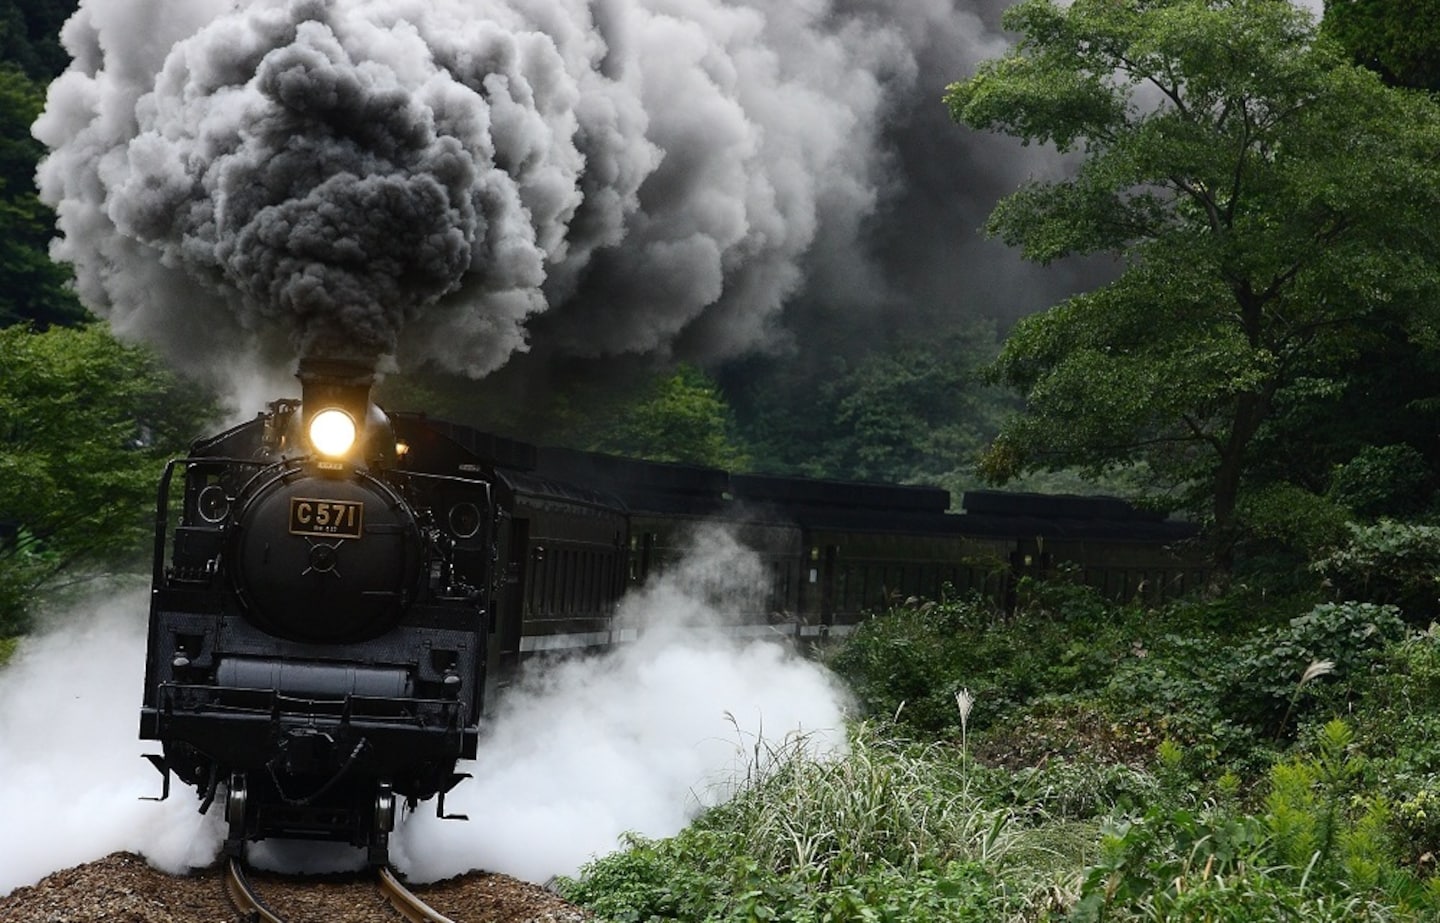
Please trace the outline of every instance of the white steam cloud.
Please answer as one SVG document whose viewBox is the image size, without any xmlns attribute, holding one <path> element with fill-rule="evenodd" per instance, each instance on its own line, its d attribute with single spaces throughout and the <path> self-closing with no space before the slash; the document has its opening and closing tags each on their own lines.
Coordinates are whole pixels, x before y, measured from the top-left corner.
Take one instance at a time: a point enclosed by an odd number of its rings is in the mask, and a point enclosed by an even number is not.
<svg viewBox="0 0 1440 923">
<path fill-rule="evenodd" d="M 159 751 L 157 744 L 137 740 L 145 656 L 146 592 L 136 591 L 98 601 L 55 622 L 50 629 L 24 639 L 11 662 L 0 671 L 0 817 L 4 818 L 5 835 L 0 837 L 0 896 L 49 873 L 123 849 L 145 854 L 151 863 L 173 873 L 210 862 L 224 834 L 214 816 L 200 816 L 191 790 L 177 784 L 165 803 L 139 800 L 161 794 L 161 776 L 140 755 Z"/>
<path fill-rule="evenodd" d="M 802 260 L 822 227 L 855 229 L 885 190 L 887 162 L 879 139 L 888 101 L 913 84 L 917 68 L 903 31 L 862 10 L 841 13 L 829 0 L 232 0 L 84 0 L 62 34 L 75 64 L 54 83 L 34 132 L 53 151 L 38 171 L 42 198 L 57 209 L 61 232 L 53 255 L 74 265 L 81 299 L 123 333 L 157 342 L 194 369 L 261 357 L 288 372 L 296 353 L 429 362 L 478 377 L 527 346 L 527 320 L 549 311 L 548 335 L 564 348 L 591 354 L 666 350 L 682 331 L 699 326 L 714 356 L 734 354 L 763 342 L 804 277 Z"/>
<path fill-rule="evenodd" d="M 808 735 L 814 753 L 842 748 L 844 693 L 822 668 L 771 642 L 737 640 L 722 631 L 740 606 L 753 599 L 763 577 L 755 557 L 719 533 L 704 540 L 707 549 L 623 604 L 620 619 L 640 631 L 640 640 L 606 655 L 533 671 L 529 680 L 506 699 L 476 762 L 459 767 L 475 774 L 447 798 L 446 811 L 469 814 L 469 822 L 436 820 L 433 801 L 403 820 L 392 841 L 395 863 L 418 880 L 431 880 L 481 868 L 541 882 L 616 849 L 626 830 L 660 838 L 678 832 L 702 807 L 726 799 L 760 739 L 775 744 L 796 733 Z M 0 677 L 0 807 L 8 835 L 0 838 L 0 896 L 58 870 L 123 849 L 141 853 L 155 866 L 176 873 L 214 861 L 224 835 L 218 809 L 201 817 L 195 792 L 177 781 L 167 802 L 140 801 L 160 793 L 160 777 L 140 755 L 159 748 L 136 738 L 144 667 L 145 595 L 137 591 L 57 620 L 54 630 L 27 639 Z M 290 870 L 353 867 L 362 859 L 356 852 L 273 842 L 250 847 L 249 859 L 263 866 Z"/>
<path fill-rule="evenodd" d="M 474 765 L 461 766 L 475 775 L 447 798 L 446 811 L 468 814 L 469 822 L 438 821 L 430 804 L 405 821 L 392 842 L 397 864 L 418 880 L 435 880 L 479 867 L 542 883 L 556 874 L 574 874 L 586 860 L 615 851 L 624 832 L 660 838 L 678 833 L 702 808 L 727 799 L 759 750 L 800 734 L 816 756 L 842 750 L 845 693 L 825 669 L 772 641 L 738 640 L 725 632 L 742 608 L 758 601 L 764 575 L 757 558 L 720 531 L 702 535 L 696 552 L 673 571 L 623 602 L 619 622 L 639 629 L 639 640 L 599 658 L 571 661 L 539 674 L 508 698 Z"/>
</svg>

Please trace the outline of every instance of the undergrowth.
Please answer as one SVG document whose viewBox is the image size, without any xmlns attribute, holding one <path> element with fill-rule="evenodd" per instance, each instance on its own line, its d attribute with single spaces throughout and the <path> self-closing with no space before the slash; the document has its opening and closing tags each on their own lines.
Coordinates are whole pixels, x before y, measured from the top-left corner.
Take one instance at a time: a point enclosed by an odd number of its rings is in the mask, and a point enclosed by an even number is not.
<svg viewBox="0 0 1440 923">
<path fill-rule="evenodd" d="M 1400 611 L 1387 605 L 1275 601 L 1247 612 L 1239 598 L 1155 609 L 1106 605 L 1082 586 L 1028 586 L 1018 612 L 1004 616 L 975 601 L 910 602 L 875 617 L 825 659 L 854 688 L 862 708 L 844 753 L 816 753 L 798 739 L 760 751 L 732 801 L 708 811 L 673 839 L 634 838 L 561 885 L 566 895 L 611 921 L 1196 921 L 1429 921 L 1440 913 L 1440 632 L 1407 630 Z"/>
</svg>

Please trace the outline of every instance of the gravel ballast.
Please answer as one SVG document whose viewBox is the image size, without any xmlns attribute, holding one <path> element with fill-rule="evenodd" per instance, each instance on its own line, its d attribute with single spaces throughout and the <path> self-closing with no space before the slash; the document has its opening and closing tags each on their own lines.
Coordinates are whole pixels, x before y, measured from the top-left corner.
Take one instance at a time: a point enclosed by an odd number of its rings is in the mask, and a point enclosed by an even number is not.
<svg viewBox="0 0 1440 923">
<path fill-rule="evenodd" d="M 141 857 L 130 853 L 115 853 L 100 860 L 53 873 L 0 899 L 0 921 L 7 923 L 244 923 L 225 897 L 221 864 L 176 877 L 153 869 Z M 588 923 L 593 917 L 539 886 L 502 875 L 476 871 L 432 884 L 412 886 L 414 892 L 438 911 L 461 923 Z M 393 923 L 402 919 L 384 900 L 370 876 L 354 873 L 308 876 L 286 876 L 269 872 L 249 871 L 250 882 L 264 901 L 289 923 Z"/>
</svg>

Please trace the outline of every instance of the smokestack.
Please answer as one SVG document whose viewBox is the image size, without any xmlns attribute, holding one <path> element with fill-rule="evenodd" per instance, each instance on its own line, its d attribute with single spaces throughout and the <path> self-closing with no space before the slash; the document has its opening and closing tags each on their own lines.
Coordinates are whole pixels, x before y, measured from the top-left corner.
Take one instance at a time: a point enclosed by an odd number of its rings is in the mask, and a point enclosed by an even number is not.
<svg viewBox="0 0 1440 923">
<path fill-rule="evenodd" d="M 373 368 L 366 363 L 352 359 L 317 357 L 311 356 L 300 359 L 296 375 L 302 386 L 302 404 L 308 410 L 326 405 L 360 409 L 359 420 L 364 418 L 364 410 L 370 404 L 370 392 L 376 378 Z"/>
<path fill-rule="evenodd" d="M 296 376 L 302 385 L 300 432 L 309 433 L 313 417 L 320 411 L 338 409 L 347 414 L 356 427 L 356 444 L 365 449 L 362 457 L 369 459 L 384 451 L 388 427 L 384 425 L 384 417 L 371 404 L 371 391 L 376 378 L 375 372 L 367 363 L 348 359 L 307 356 L 300 360 Z M 388 442 L 393 448 L 393 438 Z"/>
</svg>

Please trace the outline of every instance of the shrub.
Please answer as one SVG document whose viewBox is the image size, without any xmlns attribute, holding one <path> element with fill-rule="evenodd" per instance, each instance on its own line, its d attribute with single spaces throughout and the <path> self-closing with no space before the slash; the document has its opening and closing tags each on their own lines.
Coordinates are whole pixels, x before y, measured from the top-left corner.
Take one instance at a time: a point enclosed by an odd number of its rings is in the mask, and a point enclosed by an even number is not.
<svg viewBox="0 0 1440 923">
<path fill-rule="evenodd" d="M 1382 660 L 1386 646 L 1402 637 L 1405 628 L 1395 607 L 1349 602 L 1317 605 L 1309 612 L 1292 620 L 1286 628 L 1261 632 L 1234 651 L 1226 682 L 1227 689 L 1223 699 L 1233 719 L 1275 736 L 1288 733 L 1291 719 L 1299 717 L 1311 707 L 1322 689 L 1332 698 L 1353 696 L 1354 684 Z M 1327 662 L 1330 667 L 1314 678 L 1311 666 Z"/>
<path fill-rule="evenodd" d="M 1316 736 L 1313 755 L 1292 758 L 1272 766 L 1263 812 L 1257 815 L 1238 814 L 1229 809 L 1211 807 L 1196 811 L 1152 807 L 1141 816 L 1116 820 L 1102 837 L 1099 860 L 1086 872 L 1072 920 L 1255 921 L 1430 920 L 1440 909 L 1440 891 L 1396 864 L 1386 832 L 1389 812 L 1384 802 L 1361 794 L 1365 762 L 1354 750 L 1352 732 L 1345 722 L 1332 721 Z"/>
<path fill-rule="evenodd" d="M 1274 547 L 1277 543 L 1305 552 L 1329 547 L 1343 539 L 1347 518 L 1345 510 L 1333 501 L 1292 484 L 1274 483 L 1240 497 L 1238 512 L 1244 523 L 1248 541 L 1256 544 L 1252 551 Z"/>
<path fill-rule="evenodd" d="M 1406 443 L 1381 446 L 1365 446 L 1348 462 L 1333 469 L 1328 493 L 1330 497 L 1362 517 L 1401 516 L 1413 515 L 1427 504 L 1429 493 L 1426 487 L 1428 473 L 1424 458 L 1418 450 Z"/>
<path fill-rule="evenodd" d="M 892 720 L 920 734 L 958 736 L 958 717 L 953 696 L 964 687 L 970 689 L 978 703 L 971 721 L 971 730 L 982 730 L 1006 719 L 1037 698 L 1099 688 L 1107 682 L 1118 660 L 1129 655 L 1130 620 L 1140 617 L 1139 609 L 1109 606 L 1090 588 L 1062 580 L 1052 582 L 1022 581 L 1019 611 L 1007 620 L 981 600 L 931 602 L 898 606 L 866 621 L 827 658 L 828 665 L 847 681 L 867 715 Z"/>
<path fill-rule="evenodd" d="M 1440 614 L 1440 527 L 1383 520 L 1369 525 L 1351 525 L 1349 540 L 1334 551 L 1316 561 L 1312 567 L 1330 583 L 1333 591 L 1339 598 L 1399 606 L 1411 624 L 1422 624 Z"/>
</svg>

